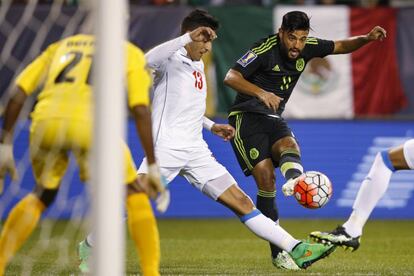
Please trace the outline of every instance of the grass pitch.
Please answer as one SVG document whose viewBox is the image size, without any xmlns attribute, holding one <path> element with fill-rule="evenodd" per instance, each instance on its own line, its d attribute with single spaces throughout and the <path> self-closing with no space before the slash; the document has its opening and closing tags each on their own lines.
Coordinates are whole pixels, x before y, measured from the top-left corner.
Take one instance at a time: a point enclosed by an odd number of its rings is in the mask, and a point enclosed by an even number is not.
<svg viewBox="0 0 414 276">
<path fill-rule="evenodd" d="M 414 275 L 414 221 L 369 221 L 366 226 L 361 246 L 356 252 L 351 253 L 339 248 L 329 257 L 316 263 L 306 270 L 295 272 L 287 272 L 275 269 L 272 265 L 269 257 L 270 253 L 267 243 L 254 236 L 237 219 L 211 219 L 207 220 L 197 219 L 192 220 L 184 219 L 176 220 L 164 219 L 159 221 L 162 254 L 161 267 L 161 274 L 166 275 L 318 275 Z M 83 238 L 84 231 L 77 228 L 76 224 L 70 222 L 60 221 L 50 227 L 51 223 L 44 222 L 20 251 L 13 260 L 6 271 L 6 275 L 79 275 L 76 250 L 77 242 Z M 317 230 L 331 230 L 341 221 L 329 220 L 285 220 L 281 225 L 297 238 L 305 238 L 310 231 Z M 135 251 L 129 239 L 127 250 L 126 275 L 139 275 Z M 46 239 L 41 237 L 48 236 L 52 238 Z"/>
</svg>

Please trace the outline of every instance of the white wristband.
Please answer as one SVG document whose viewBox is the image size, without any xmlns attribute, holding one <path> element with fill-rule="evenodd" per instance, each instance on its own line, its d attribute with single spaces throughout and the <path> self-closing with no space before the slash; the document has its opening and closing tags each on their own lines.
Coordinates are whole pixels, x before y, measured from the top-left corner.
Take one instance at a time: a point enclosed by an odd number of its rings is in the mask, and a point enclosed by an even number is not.
<svg viewBox="0 0 414 276">
<path fill-rule="evenodd" d="M 203 127 L 208 130 L 211 131 L 211 129 L 215 123 L 215 122 L 204 116 L 203 119 Z"/>
</svg>

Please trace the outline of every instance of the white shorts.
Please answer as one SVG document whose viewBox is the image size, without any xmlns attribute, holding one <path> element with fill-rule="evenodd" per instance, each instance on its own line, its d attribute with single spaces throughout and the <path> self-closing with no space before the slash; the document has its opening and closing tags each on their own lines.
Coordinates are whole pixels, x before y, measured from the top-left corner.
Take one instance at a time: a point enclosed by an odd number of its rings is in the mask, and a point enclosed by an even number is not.
<svg viewBox="0 0 414 276">
<path fill-rule="evenodd" d="M 168 183 L 172 181 L 177 175 L 181 175 L 196 188 L 211 198 L 215 200 L 226 190 L 232 185 L 237 183 L 225 167 L 218 163 L 208 148 L 202 148 L 195 150 L 180 150 L 162 149 L 158 147 L 155 151 L 161 174 L 167 179 Z M 144 158 L 138 170 L 138 174 L 146 174 L 148 171 L 146 158 Z M 212 181 L 219 178 L 220 178 L 220 181 Z"/>
<path fill-rule="evenodd" d="M 406 141 L 403 147 L 404 156 L 406 161 L 410 169 L 414 169 L 414 139 L 409 139 L 411 140 Z"/>
</svg>

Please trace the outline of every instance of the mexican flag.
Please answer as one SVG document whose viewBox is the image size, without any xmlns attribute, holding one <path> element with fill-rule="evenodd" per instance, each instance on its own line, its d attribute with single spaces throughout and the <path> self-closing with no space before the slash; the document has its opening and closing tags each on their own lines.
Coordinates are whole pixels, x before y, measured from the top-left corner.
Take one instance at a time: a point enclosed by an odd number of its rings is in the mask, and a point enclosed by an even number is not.
<svg viewBox="0 0 414 276">
<path fill-rule="evenodd" d="M 359 35 L 366 34 L 376 25 L 382 26 L 387 32 L 387 38 L 381 42 L 372 42 L 351 54 L 339 55 L 331 55 L 322 59 L 318 58 L 311 60 L 308 64 L 292 94 L 284 113 L 284 117 L 291 118 L 351 118 L 369 116 L 381 116 L 398 112 L 408 103 L 403 90 L 397 56 L 397 10 L 392 8 L 379 8 L 373 9 L 353 8 L 346 6 L 277 6 L 272 10 L 250 12 L 250 14 L 238 12 L 238 17 L 244 15 L 246 25 L 240 25 L 240 20 L 232 20 L 232 9 L 228 10 L 225 17 L 221 17 L 220 12 L 215 11 L 222 23 L 222 35 L 217 42 L 213 51 L 217 70 L 217 79 L 222 78 L 238 57 L 242 55 L 251 44 L 260 38 L 276 32 L 279 28 L 284 14 L 293 10 L 300 10 L 306 12 L 311 19 L 311 27 L 310 36 L 326 39 L 337 40 Z M 232 102 L 235 92 L 225 87 L 218 80 L 218 87 L 219 111 L 224 111 Z M 229 57 L 234 58 L 229 62 Z"/>
</svg>

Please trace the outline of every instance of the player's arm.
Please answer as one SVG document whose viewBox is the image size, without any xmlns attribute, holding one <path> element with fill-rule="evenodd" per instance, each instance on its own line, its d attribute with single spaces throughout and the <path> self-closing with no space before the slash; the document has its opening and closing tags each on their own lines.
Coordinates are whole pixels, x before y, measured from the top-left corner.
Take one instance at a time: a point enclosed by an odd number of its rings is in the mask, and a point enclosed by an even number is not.
<svg viewBox="0 0 414 276">
<path fill-rule="evenodd" d="M 375 26 L 368 34 L 347 38 L 349 39 L 339 40 L 335 41 L 334 44 L 335 44 L 333 53 L 331 54 L 345 54 L 350 53 L 360 48 L 370 42 L 378 40 L 382 41 L 386 36 L 386 32 L 382 27 L 378 26 Z"/>
<path fill-rule="evenodd" d="M 277 108 L 282 100 L 283 99 L 270 92 L 264 90 L 256 85 L 245 79 L 243 75 L 238 71 L 234 69 L 230 69 L 227 73 L 224 80 L 224 84 L 232 88 L 238 92 L 255 97 L 261 100 L 267 107 L 275 112 L 276 112 Z"/>
<path fill-rule="evenodd" d="M 0 135 L 0 143 L 7 143 L 12 144 L 13 138 L 13 130 L 18 118 L 27 96 L 31 94 L 43 81 L 47 73 L 50 62 L 59 44 L 60 43 L 53 43 L 46 50 L 28 65 L 17 77 L 12 87 L 11 95 L 12 95 L 7 105 L 4 117 L 2 131 Z"/>
<path fill-rule="evenodd" d="M 46 50 L 27 66 L 17 77 L 12 87 L 11 95 L 12 95 L 7 105 L 4 117 L 2 131 L 0 137 L 0 143 L 12 143 L 13 139 L 13 130 L 18 118 L 27 96 L 31 94 L 38 86 L 42 82 L 46 75 L 48 66 L 58 44 L 52 44 Z"/>
<path fill-rule="evenodd" d="M 0 137 L 0 143 L 5 144 L 12 144 L 13 140 L 13 133 L 15 125 L 26 100 L 27 96 L 26 92 L 22 88 L 15 84 L 12 89 L 12 95 L 6 107 L 3 120 L 2 131 Z"/>
<path fill-rule="evenodd" d="M 176 52 L 181 48 L 193 41 L 200 42 L 204 40 L 212 40 L 216 38 L 216 34 L 211 28 L 207 27 L 200 27 L 190 32 L 186 33 L 181 36 L 163 43 L 157 46 L 146 53 L 145 57 L 147 61 L 147 65 L 152 69 L 157 69 L 166 61 Z"/>
<path fill-rule="evenodd" d="M 6 107 L 3 120 L 2 130 L 0 134 L 0 193 L 2 193 L 4 184 L 4 179 L 7 173 L 11 173 L 10 174 L 14 180 L 18 177 L 13 154 L 13 134 L 15 126 L 26 99 L 28 95 L 30 95 L 45 77 L 50 58 L 54 53 L 57 44 L 53 44 L 22 71 L 17 78 L 14 85 L 12 86 L 11 97 Z"/>
<path fill-rule="evenodd" d="M 214 134 L 224 139 L 224 141 L 228 141 L 233 138 L 235 134 L 235 130 L 231 125 L 227 124 L 218 124 L 208 118 L 204 116 L 203 119 L 203 127 L 208 130 L 212 132 Z"/>
<path fill-rule="evenodd" d="M 20 73 L 12 87 L 11 96 L 6 108 L 3 124 L 3 128 L 0 137 L 0 143 L 12 143 L 13 137 L 13 130 L 22 108 L 27 97 L 29 95 L 34 91 L 43 80 L 46 74 L 51 55 L 52 55 L 55 48 L 54 44 L 53 44 L 31 63 Z"/>
<path fill-rule="evenodd" d="M 155 157 L 153 145 L 153 138 L 151 128 L 152 123 L 151 120 L 151 113 L 147 105 L 136 105 L 131 108 L 132 114 L 134 118 L 137 131 L 148 162 L 148 164 L 152 164 L 156 162 Z"/>
<path fill-rule="evenodd" d="M 12 95 L 6 107 L 3 120 L 2 130 L 0 136 L 0 195 L 3 191 L 5 174 L 9 173 L 14 180 L 16 180 L 18 176 L 15 164 L 13 153 L 13 131 L 19 115 L 27 97 L 26 93 L 18 86 L 14 85 L 12 89 Z"/>
</svg>

